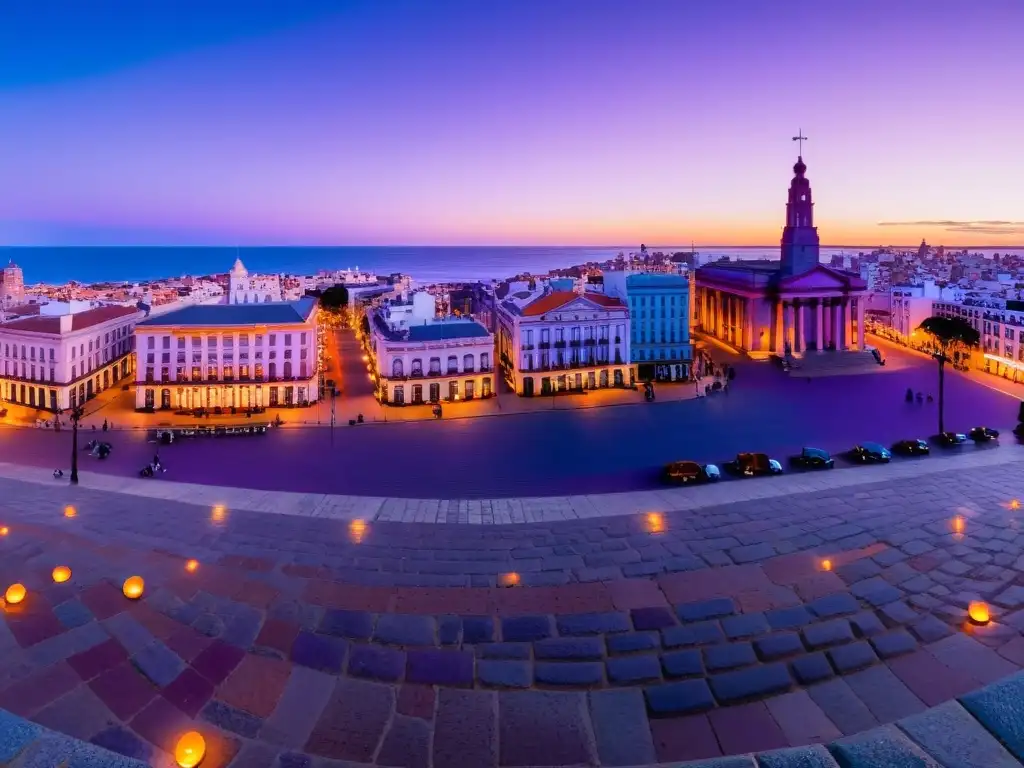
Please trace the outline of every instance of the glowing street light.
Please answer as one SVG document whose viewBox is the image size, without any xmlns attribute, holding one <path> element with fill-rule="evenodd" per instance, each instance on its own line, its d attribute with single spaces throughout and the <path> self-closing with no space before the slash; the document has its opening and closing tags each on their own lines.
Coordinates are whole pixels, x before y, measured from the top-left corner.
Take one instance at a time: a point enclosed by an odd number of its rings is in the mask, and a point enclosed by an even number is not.
<svg viewBox="0 0 1024 768">
<path fill-rule="evenodd" d="M 55 583 L 63 583 L 70 580 L 72 573 L 70 568 L 66 566 L 56 566 L 52 572 L 52 578 Z"/>
<path fill-rule="evenodd" d="M 195 731 L 190 731 L 182 736 L 178 741 L 175 747 L 175 759 L 179 768 L 196 768 L 204 758 L 206 751 L 206 745 L 203 736 Z"/>
<path fill-rule="evenodd" d="M 141 597 L 144 591 L 144 580 L 139 576 L 131 576 L 123 583 L 123 592 L 124 596 L 130 599 L 137 599 Z"/>
<path fill-rule="evenodd" d="M 969 604 L 968 613 L 971 622 L 978 625 L 985 625 L 989 623 L 991 619 L 989 606 L 984 601 L 974 601 Z"/>
<path fill-rule="evenodd" d="M 14 605 L 21 603 L 24 599 L 27 593 L 25 586 L 19 583 L 16 583 L 9 586 L 5 593 L 5 599 L 7 604 Z"/>
</svg>

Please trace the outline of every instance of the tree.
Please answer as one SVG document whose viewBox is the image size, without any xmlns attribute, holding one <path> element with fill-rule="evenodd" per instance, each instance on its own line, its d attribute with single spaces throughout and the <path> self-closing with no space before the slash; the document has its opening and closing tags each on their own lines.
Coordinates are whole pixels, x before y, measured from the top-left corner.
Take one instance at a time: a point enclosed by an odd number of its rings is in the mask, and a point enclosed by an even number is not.
<svg viewBox="0 0 1024 768">
<path fill-rule="evenodd" d="M 978 347 L 980 340 L 980 333 L 969 323 L 965 319 L 936 316 L 931 316 L 922 322 L 919 329 L 931 335 L 938 346 L 938 350 L 933 354 L 933 358 L 938 362 L 938 425 L 939 433 L 944 432 L 944 366 L 949 359 L 948 352 L 952 346 L 961 345 L 968 347 Z"/>
<path fill-rule="evenodd" d="M 335 285 L 323 290 L 320 296 L 320 305 L 326 309 L 336 311 L 348 305 L 348 289 L 343 285 Z"/>
</svg>

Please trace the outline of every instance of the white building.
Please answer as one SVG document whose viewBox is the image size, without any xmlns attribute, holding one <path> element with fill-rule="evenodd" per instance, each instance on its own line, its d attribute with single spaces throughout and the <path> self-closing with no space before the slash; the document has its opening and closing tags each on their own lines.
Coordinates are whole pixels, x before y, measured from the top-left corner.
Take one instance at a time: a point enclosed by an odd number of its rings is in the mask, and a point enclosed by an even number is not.
<svg viewBox="0 0 1024 768">
<path fill-rule="evenodd" d="M 367 312 L 371 364 L 377 383 L 377 397 L 383 403 L 398 405 L 486 398 L 495 394 L 493 361 L 494 336 L 479 323 L 469 319 L 435 316 L 435 298 L 425 291 L 418 291 L 405 301 L 393 301 Z"/>
<path fill-rule="evenodd" d="M 533 293 L 525 292 L 511 293 L 498 305 L 498 351 L 505 379 L 516 393 L 525 396 L 548 395 L 563 391 L 632 386 L 635 381 L 635 366 L 631 365 L 629 308 L 618 298 L 602 294 L 559 291 Z"/>
<path fill-rule="evenodd" d="M 933 314 L 933 304 L 941 293 L 932 281 L 925 281 L 924 285 L 893 285 L 890 290 L 890 301 L 891 313 L 890 326 L 904 343 L 908 342 L 922 322 Z"/>
<path fill-rule="evenodd" d="M 973 303 L 963 302 L 939 301 L 934 302 L 934 311 L 937 316 L 958 317 L 971 324 L 980 333 L 980 349 L 970 355 L 976 369 L 1016 381 L 1024 381 L 1024 303 L 1017 301 L 990 300 Z"/>
<path fill-rule="evenodd" d="M 136 329 L 137 371 L 136 407 L 140 409 L 201 409 L 300 406 L 314 403 L 319 399 L 320 345 L 318 334 L 316 301 L 310 298 L 288 303 L 192 305 L 140 322 Z"/>
<path fill-rule="evenodd" d="M 250 275 L 240 259 L 236 260 L 229 274 L 228 304 L 247 304 L 277 302 L 282 302 L 282 290 L 280 276 L 276 275 Z"/>
<path fill-rule="evenodd" d="M 93 307 L 86 302 L 52 303 L 40 306 L 38 315 L 21 317 L 0 325 L 0 400 L 53 411 L 83 404 L 98 393 L 116 385 L 133 371 L 132 349 L 133 329 L 144 313 L 134 307 L 114 306 Z"/>
</svg>

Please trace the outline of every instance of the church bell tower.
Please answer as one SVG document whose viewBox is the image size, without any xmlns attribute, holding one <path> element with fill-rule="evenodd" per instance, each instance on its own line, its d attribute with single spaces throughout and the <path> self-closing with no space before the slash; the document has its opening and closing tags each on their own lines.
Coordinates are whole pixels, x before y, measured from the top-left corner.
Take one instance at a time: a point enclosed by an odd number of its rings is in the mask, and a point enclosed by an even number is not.
<svg viewBox="0 0 1024 768">
<path fill-rule="evenodd" d="M 788 277 L 809 271 L 819 265 L 819 236 L 813 222 L 813 209 L 812 194 L 809 180 L 805 177 L 806 167 L 800 155 L 793 168 L 794 176 L 791 182 L 786 210 L 786 222 L 781 243 L 781 272 Z M 801 142 L 806 138 L 800 135 Z"/>
</svg>

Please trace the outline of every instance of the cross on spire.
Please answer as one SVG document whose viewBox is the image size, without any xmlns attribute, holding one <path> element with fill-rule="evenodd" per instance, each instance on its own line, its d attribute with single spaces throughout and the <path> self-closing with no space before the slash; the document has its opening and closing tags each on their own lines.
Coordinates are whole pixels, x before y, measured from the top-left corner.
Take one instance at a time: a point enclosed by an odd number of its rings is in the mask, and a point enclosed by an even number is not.
<svg viewBox="0 0 1024 768">
<path fill-rule="evenodd" d="M 802 129 L 800 129 L 797 136 L 791 139 L 799 142 L 799 156 L 803 157 L 802 156 L 802 142 L 809 139 L 802 134 Z"/>
</svg>

